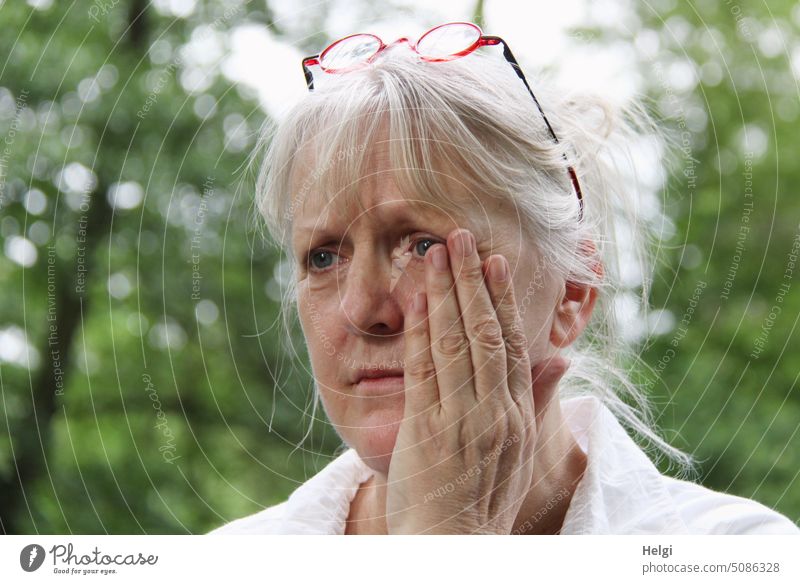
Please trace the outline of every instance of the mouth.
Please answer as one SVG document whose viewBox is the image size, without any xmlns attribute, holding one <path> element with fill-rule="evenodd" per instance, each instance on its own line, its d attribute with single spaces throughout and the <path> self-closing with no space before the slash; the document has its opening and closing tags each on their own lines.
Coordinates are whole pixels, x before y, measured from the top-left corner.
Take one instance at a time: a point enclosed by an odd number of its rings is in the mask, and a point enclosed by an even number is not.
<svg viewBox="0 0 800 584">
<path fill-rule="evenodd" d="M 356 377 L 356 383 L 366 379 L 369 380 L 378 379 L 388 377 L 398 377 L 402 378 L 404 375 L 404 370 L 400 368 L 383 368 L 380 366 L 366 366 L 360 371 L 359 371 Z"/>
<path fill-rule="evenodd" d="M 404 389 L 404 373 L 402 369 L 394 368 L 389 368 L 383 369 L 378 368 L 374 369 L 366 369 L 359 372 L 356 379 L 356 386 L 367 394 L 380 394 L 385 395 L 389 394 L 402 393 Z"/>
</svg>

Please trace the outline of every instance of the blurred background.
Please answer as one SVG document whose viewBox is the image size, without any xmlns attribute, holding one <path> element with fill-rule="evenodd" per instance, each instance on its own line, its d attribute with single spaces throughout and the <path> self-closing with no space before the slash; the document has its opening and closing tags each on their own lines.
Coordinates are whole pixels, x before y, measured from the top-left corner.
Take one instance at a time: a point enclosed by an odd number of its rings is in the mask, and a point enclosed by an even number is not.
<svg viewBox="0 0 800 584">
<path fill-rule="evenodd" d="M 634 304 L 641 276 L 633 276 L 619 307 L 626 333 L 646 365 L 634 366 L 656 405 L 665 437 L 698 458 L 702 485 L 760 501 L 800 521 L 800 408 L 798 344 L 800 220 L 800 169 L 790 161 L 800 149 L 798 82 L 800 67 L 800 6 L 788 0 L 742 2 L 709 0 L 506 2 L 495 0 L 318 1 L 96 0 L 92 2 L 0 0 L 0 412 L 0 529 L 6 533 L 199 533 L 282 500 L 328 462 L 341 443 L 321 410 L 313 420 L 309 408 L 312 386 L 300 331 L 292 331 L 292 345 L 282 345 L 278 301 L 286 279 L 282 260 L 256 230 L 249 158 L 264 120 L 276 120 L 306 91 L 299 59 L 356 30 L 409 37 L 443 21 L 472 20 L 507 40 L 526 70 L 546 72 L 571 87 L 600 90 L 618 99 L 643 97 L 680 146 L 679 157 L 663 172 L 655 160 L 644 172 L 664 209 L 651 309 L 645 316 Z"/>
</svg>

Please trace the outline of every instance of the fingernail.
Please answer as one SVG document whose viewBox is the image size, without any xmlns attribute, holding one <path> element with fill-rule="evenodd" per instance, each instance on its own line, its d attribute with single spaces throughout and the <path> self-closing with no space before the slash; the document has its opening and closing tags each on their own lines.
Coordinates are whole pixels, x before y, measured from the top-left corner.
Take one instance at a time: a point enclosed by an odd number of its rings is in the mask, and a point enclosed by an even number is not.
<svg viewBox="0 0 800 584">
<path fill-rule="evenodd" d="M 506 260 L 502 257 L 493 257 L 490 266 L 490 272 L 493 279 L 498 282 L 502 282 L 506 281 L 507 277 Z"/>
<path fill-rule="evenodd" d="M 454 240 L 455 251 L 463 257 L 466 257 L 472 254 L 474 250 L 474 238 L 469 230 L 460 230 Z"/>
<path fill-rule="evenodd" d="M 436 270 L 440 272 L 444 272 L 448 269 L 447 251 L 444 246 L 439 245 L 430 250 L 433 255 L 432 262 Z"/>
</svg>

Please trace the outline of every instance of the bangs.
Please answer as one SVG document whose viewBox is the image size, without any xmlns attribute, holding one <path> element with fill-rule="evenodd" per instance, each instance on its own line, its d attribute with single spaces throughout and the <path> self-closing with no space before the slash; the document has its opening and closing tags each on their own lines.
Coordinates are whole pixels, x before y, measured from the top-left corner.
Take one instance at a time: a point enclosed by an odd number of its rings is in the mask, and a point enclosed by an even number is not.
<svg viewBox="0 0 800 584">
<path fill-rule="evenodd" d="M 374 192 L 375 183 L 388 174 L 402 196 L 412 206 L 434 206 L 453 214 L 473 202 L 480 204 L 478 193 L 489 194 L 475 171 L 477 164 L 470 156 L 469 148 L 456 146 L 456 142 L 438 124 L 440 116 L 431 110 L 404 104 L 378 103 L 368 110 L 339 111 L 331 118 L 341 120 L 335 125 L 327 124 L 312 132 L 313 138 L 305 141 L 292 165 L 293 207 L 298 210 L 307 202 L 320 209 L 334 201 L 348 213 L 365 211 L 363 192 Z M 342 109 L 349 108 L 340 103 Z"/>
<path fill-rule="evenodd" d="M 273 161 L 273 168 L 284 169 L 284 180 L 267 198 L 284 208 L 276 208 L 277 216 L 291 221 L 294 212 L 310 201 L 323 209 L 332 201 L 348 212 L 365 212 L 361 196 L 382 173 L 388 172 L 403 197 L 412 205 L 434 206 L 454 215 L 464 214 L 465 208 L 486 204 L 486 197 L 507 201 L 531 188 L 531 182 L 549 180 L 540 170 L 547 165 L 533 159 L 538 155 L 549 154 L 554 145 L 529 134 L 529 130 L 505 125 L 492 116 L 494 98 L 490 84 L 476 76 L 466 62 L 475 57 L 471 56 L 453 62 L 432 64 L 410 59 L 405 67 L 394 64 L 390 71 L 375 65 L 362 71 L 339 76 L 324 89 L 309 95 L 294 116 L 283 128 L 289 128 L 295 138 L 292 148 L 274 148 L 284 156 Z M 463 82 L 447 84 L 448 76 L 475 76 L 476 92 L 483 99 L 464 99 Z M 531 164 L 520 167 L 519 158 L 531 158 Z M 521 90 L 523 85 L 513 78 L 508 80 Z M 432 78 L 420 83 L 420 75 Z"/>
</svg>

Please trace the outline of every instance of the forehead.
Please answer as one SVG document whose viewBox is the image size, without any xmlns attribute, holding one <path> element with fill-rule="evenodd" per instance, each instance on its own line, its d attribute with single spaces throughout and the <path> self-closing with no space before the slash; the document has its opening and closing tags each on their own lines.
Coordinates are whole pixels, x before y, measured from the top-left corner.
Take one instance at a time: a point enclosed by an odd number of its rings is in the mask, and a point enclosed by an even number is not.
<svg viewBox="0 0 800 584">
<path fill-rule="evenodd" d="M 299 208 L 293 223 L 293 240 L 296 244 L 315 233 L 354 231 L 364 226 L 388 232 L 410 228 L 421 230 L 451 230 L 459 226 L 475 229 L 469 213 L 455 213 L 425 199 L 407 195 L 401 191 L 394 180 L 391 172 L 381 172 L 364 181 L 360 188 L 350 196 L 350 205 L 344 204 L 345 195 L 326 197 L 316 196 L 308 200 Z"/>
<path fill-rule="evenodd" d="M 291 183 L 293 217 L 292 226 L 294 231 L 305 229 L 309 226 L 344 222 L 349 223 L 367 215 L 374 219 L 383 218 L 387 221 L 415 214 L 442 221 L 449 220 L 458 225 L 469 219 L 471 214 L 463 212 L 469 207 L 470 193 L 455 177 L 438 171 L 437 182 L 446 183 L 451 200 L 442 200 L 434 196 L 422 181 L 407 180 L 415 173 L 392 162 L 389 141 L 379 139 L 373 143 L 358 164 L 349 164 L 347 160 L 319 161 L 317 148 L 310 144 L 300 149 L 294 162 Z M 472 202 L 480 209 L 480 204 L 477 200 Z M 419 169 L 419 173 L 431 172 Z"/>
<path fill-rule="evenodd" d="M 508 202 L 494 196 L 465 178 L 467 171 L 451 156 L 437 156 L 427 148 L 417 148 L 414 139 L 390 138 L 385 125 L 370 133 L 370 139 L 363 148 L 338 145 L 334 148 L 319 135 L 303 144 L 296 153 L 291 172 L 291 240 L 295 247 L 303 246 L 307 237 L 334 230 L 340 232 L 356 228 L 355 222 L 376 229 L 399 229 L 407 226 L 422 230 L 438 230 L 441 237 L 458 226 L 472 230 L 476 238 L 486 240 L 515 238 L 519 228 L 519 214 L 509 207 Z M 427 155 L 420 156 L 425 149 Z"/>
</svg>

